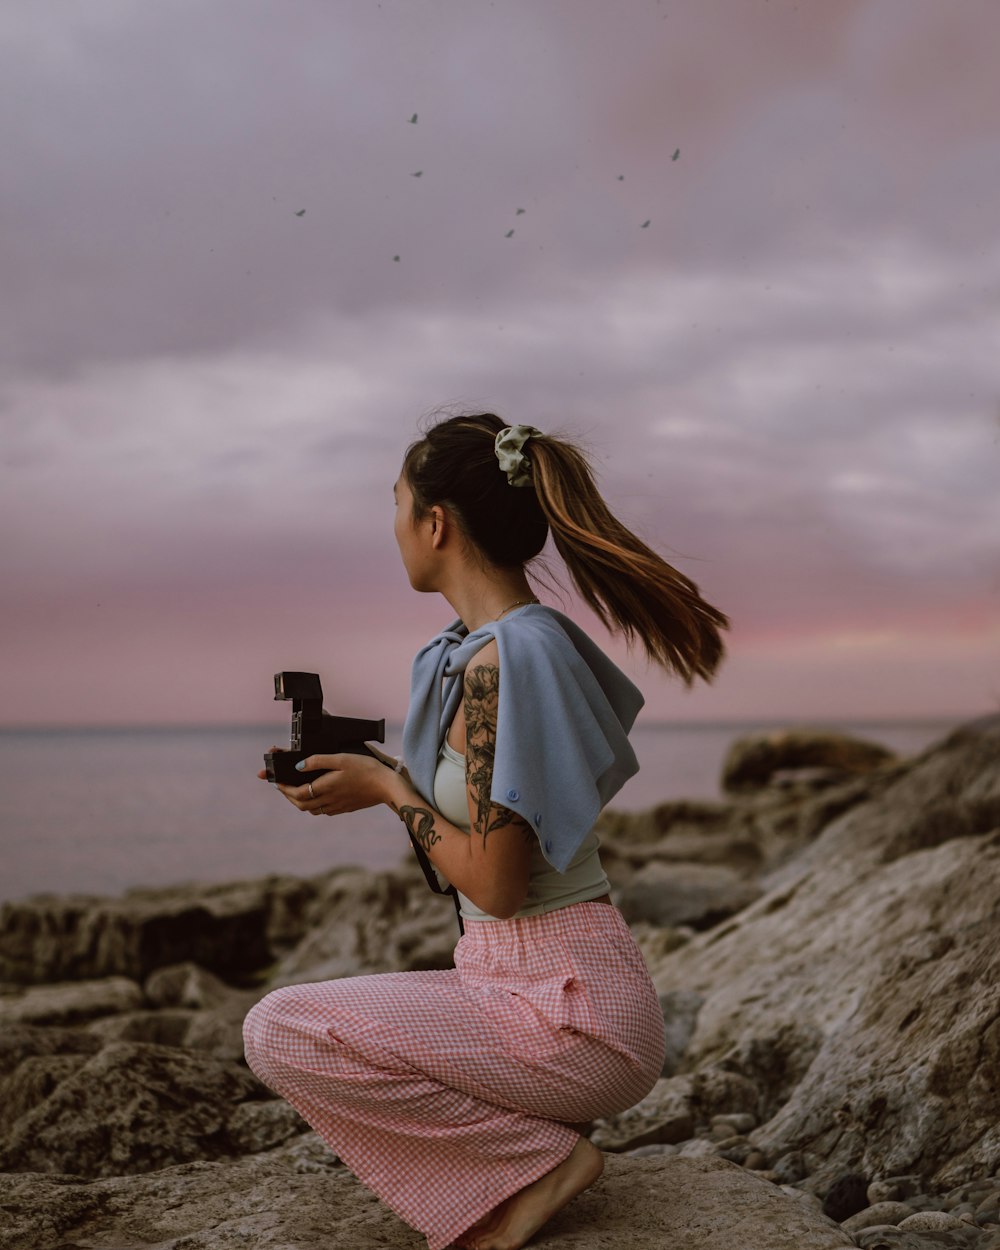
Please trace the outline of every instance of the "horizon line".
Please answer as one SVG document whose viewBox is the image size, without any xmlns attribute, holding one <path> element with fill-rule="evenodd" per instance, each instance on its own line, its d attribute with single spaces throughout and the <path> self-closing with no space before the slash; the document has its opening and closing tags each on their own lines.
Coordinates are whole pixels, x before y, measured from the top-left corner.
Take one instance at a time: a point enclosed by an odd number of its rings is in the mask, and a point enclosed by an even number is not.
<svg viewBox="0 0 1000 1250">
<path fill-rule="evenodd" d="M 824 722 L 831 724 L 872 725 L 906 725 L 960 723 L 1000 713 L 1000 707 L 992 710 L 949 714 L 929 713 L 905 715 L 891 712 L 881 715 L 801 714 L 694 719 L 638 718 L 632 728 L 724 728 L 734 726 L 756 725 L 776 727 Z M 206 731 L 216 732 L 288 730 L 288 720 L 276 721 L 216 722 L 168 722 L 62 723 L 0 723 L 0 733 L 137 732 L 181 731 L 185 732 Z M 405 721 L 386 719 L 386 729 L 401 730 Z"/>
</svg>

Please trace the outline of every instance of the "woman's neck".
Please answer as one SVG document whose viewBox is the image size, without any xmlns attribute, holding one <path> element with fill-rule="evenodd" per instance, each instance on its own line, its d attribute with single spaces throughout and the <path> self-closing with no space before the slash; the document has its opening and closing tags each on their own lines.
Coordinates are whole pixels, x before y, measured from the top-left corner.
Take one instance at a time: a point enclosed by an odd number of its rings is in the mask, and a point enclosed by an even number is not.
<svg viewBox="0 0 1000 1250">
<path fill-rule="evenodd" d="M 453 587 L 442 588 L 441 592 L 470 632 L 505 615 L 516 606 L 537 601 L 534 592 L 522 572 L 519 570 L 508 577 L 490 577 L 486 575 L 473 579 L 464 579 Z"/>
</svg>

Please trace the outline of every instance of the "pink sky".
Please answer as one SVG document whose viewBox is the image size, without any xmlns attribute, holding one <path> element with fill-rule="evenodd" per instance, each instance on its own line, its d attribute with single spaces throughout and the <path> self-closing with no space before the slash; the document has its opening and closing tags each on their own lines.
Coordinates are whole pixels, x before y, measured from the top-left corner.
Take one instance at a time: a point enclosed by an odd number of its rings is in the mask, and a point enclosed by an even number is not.
<svg viewBox="0 0 1000 1250">
<path fill-rule="evenodd" d="M 3 725 L 246 722 L 274 719 L 270 674 L 283 667 L 320 671 L 331 711 L 401 719 L 413 652 L 452 616 L 447 604 L 411 592 L 393 546 L 391 485 L 419 420 L 436 409 L 487 411 L 585 441 L 611 507 L 733 619 L 728 656 L 713 685 L 684 686 L 608 643 L 647 694 L 646 717 L 685 720 L 973 716 L 1000 707 L 1000 387 L 997 380 L 1000 172 L 1000 10 L 994 0 L 842 0 L 834 6 L 781 0 L 412 2 L 126 4 L 105 0 L 72 7 L 41 0 L 0 13 L 0 117 L 6 118 L 0 341 Z M 608 640 L 588 613 L 541 593 Z"/>
</svg>

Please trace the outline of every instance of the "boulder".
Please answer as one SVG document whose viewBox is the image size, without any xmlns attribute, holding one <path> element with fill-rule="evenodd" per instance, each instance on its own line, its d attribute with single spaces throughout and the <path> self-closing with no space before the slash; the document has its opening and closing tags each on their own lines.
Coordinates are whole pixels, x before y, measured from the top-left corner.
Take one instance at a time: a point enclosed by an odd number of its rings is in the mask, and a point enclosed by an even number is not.
<svg viewBox="0 0 1000 1250">
<path fill-rule="evenodd" d="M 737 1073 L 713 1068 L 707 1068 L 694 1074 L 661 1078 L 647 1096 L 631 1108 L 614 1116 L 595 1120 L 589 1135 L 591 1141 L 604 1151 L 626 1151 L 653 1144 L 675 1144 L 691 1138 L 698 1124 L 708 1125 L 716 1115 L 748 1113 L 753 1117 L 759 1102 L 759 1091 L 747 1078 Z M 709 1143 L 713 1153 L 716 1144 Z"/>
<path fill-rule="evenodd" d="M 782 872 L 778 885 L 730 920 L 662 956 L 653 979 L 662 992 L 688 987 L 705 997 L 680 1072 L 712 1065 L 743 1073 L 760 1088 L 765 1122 L 750 1137 L 772 1159 L 795 1148 L 823 1161 L 805 1185 L 818 1193 L 846 1171 L 873 1178 L 918 1172 L 927 1186 L 950 1186 L 993 1173 L 1000 1163 L 1000 1020 L 995 993 L 1000 971 L 996 900 L 1000 895 L 1000 722 L 1000 715 L 965 727 L 926 752 L 869 799 L 841 815 Z"/>
<path fill-rule="evenodd" d="M 802 727 L 747 735 L 736 739 L 729 748 L 723 762 L 721 778 L 722 789 L 729 794 L 758 790 L 768 785 L 777 773 L 783 773 L 782 781 L 790 780 L 789 775 L 801 770 L 824 783 L 854 774 L 871 772 L 898 760 L 896 754 L 884 746 L 867 740 L 827 729 Z"/>
<path fill-rule="evenodd" d="M 23 984 L 122 976 L 141 982 L 158 967 L 190 960 L 224 977 L 241 977 L 272 961 L 272 952 L 267 940 L 266 888 L 259 882 L 209 887 L 181 887 L 159 890 L 133 890 L 116 899 L 81 896 L 38 895 L 0 907 L 0 978 Z"/>
<path fill-rule="evenodd" d="M 57 1027 L 42 1027 L 8 1022 L 0 1031 L 0 1078 L 13 1074 L 26 1059 L 31 1058 L 67 1054 L 89 1057 L 102 1048 L 100 1039 L 81 1029 Z"/>
<path fill-rule="evenodd" d="M 698 929 L 708 928 L 754 901 L 762 893 L 757 886 L 743 880 L 732 870 L 719 866 L 654 861 L 649 863 L 635 875 L 629 884 L 615 892 L 615 901 L 628 923 L 643 921 L 664 927 L 686 924 Z"/>
<path fill-rule="evenodd" d="M 231 989 L 223 981 L 195 963 L 186 961 L 181 963 L 159 968 L 148 977 L 143 987 L 146 1000 L 155 1008 L 174 1008 L 203 1009 L 216 1006 L 228 997 Z"/>
<path fill-rule="evenodd" d="M 663 992 L 659 997 L 661 1009 L 663 1013 L 666 1045 L 662 1076 L 670 1076 L 677 1070 L 695 1029 L 698 1012 L 704 1000 L 701 994 L 689 990 Z"/>
<path fill-rule="evenodd" d="M 136 982 L 124 977 L 110 977 L 94 981 L 57 983 L 43 986 L 32 986 L 18 992 L 5 994 L 0 999 L 0 1029 L 12 1023 L 66 1025 L 135 1009 L 143 1004 L 142 990 Z"/>
<path fill-rule="evenodd" d="M 268 990 L 306 981 L 317 981 L 370 973 L 452 966 L 452 954 L 458 935 L 452 899 L 431 896 L 417 869 L 377 873 L 351 867 L 327 878 L 317 902 L 318 919 L 306 936 L 275 965 L 267 984 Z"/>
<path fill-rule="evenodd" d="M 137 1043 L 111 1043 L 82 1062 L 55 1068 L 50 1059 L 43 1073 L 29 1082 L 38 1098 L 8 1125 L 0 1141 L 0 1169 L 7 1171 L 70 1172 L 91 1177 L 147 1172 L 192 1159 L 216 1159 L 239 1154 L 247 1135 L 241 1126 L 234 1135 L 229 1125 L 240 1103 L 273 1097 L 244 1066 L 165 1046 Z M 20 1067 L 6 1079 L 18 1088 Z"/>
<path fill-rule="evenodd" d="M 349 1173 L 315 1151 L 307 1133 L 290 1146 L 230 1163 L 194 1163 L 166 1168 L 150 1175 L 86 1181 L 74 1176 L 0 1175 L 0 1204 L 7 1222 L 1 1250 L 37 1250 L 41 1247 L 116 1246 L 137 1250 L 299 1250 L 328 1250 L 333 1243 L 354 1250 L 426 1250 L 427 1243 Z M 808 1204 L 722 1160 L 662 1156 L 646 1158 L 608 1156 L 603 1178 L 560 1211 L 531 1241 L 532 1250 L 657 1250 L 682 1245 L 687 1250 L 732 1250 L 737 1247 L 772 1250 L 833 1250 L 854 1245 L 852 1238 Z"/>
</svg>

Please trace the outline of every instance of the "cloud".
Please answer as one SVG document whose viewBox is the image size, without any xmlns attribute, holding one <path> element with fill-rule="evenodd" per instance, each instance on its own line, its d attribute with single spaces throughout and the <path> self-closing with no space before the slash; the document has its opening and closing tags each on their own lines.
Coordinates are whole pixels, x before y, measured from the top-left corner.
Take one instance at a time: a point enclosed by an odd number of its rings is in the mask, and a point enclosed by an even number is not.
<svg viewBox="0 0 1000 1250">
<path fill-rule="evenodd" d="M 915 664 L 928 656 L 902 641 L 925 632 L 970 643 L 969 674 L 999 593 L 995 353 L 997 81 L 990 57 L 998 10 L 974 0 L 944 17 L 937 0 L 810 6 L 786 0 L 635 5 L 625 17 L 597 0 L 570 5 L 300 5 L 293 22 L 266 3 L 137 7 L 108 0 L 68 10 L 43 1 L 0 19 L 0 107 L 10 138 L 0 317 L 0 511 L 13 541 L 1 553 L 11 646 L 62 655 L 57 683 L 83 715 L 101 690 L 87 657 L 113 664 L 110 637 L 128 637 L 120 663 L 173 716 L 183 703 L 173 671 L 209 670 L 202 708 L 245 705 L 217 684 L 293 650 L 318 659 L 332 634 L 359 656 L 375 633 L 396 666 L 440 623 L 440 608 L 407 590 L 393 542 L 391 486 L 419 418 L 443 406 L 493 412 L 571 435 L 589 446 L 610 505 L 733 617 L 734 664 L 704 707 L 745 707 L 768 694 L 750 670 L 785 639 L 805 639 L 790 672 L 821 671 L 833 694 L 866 687 L 844 675 L 889 672 L 885 648 Z M 174 649 L 148 682 L 141 665 Z M 342 695 L 362 697 L 360 666 Z"/>
</svg>

